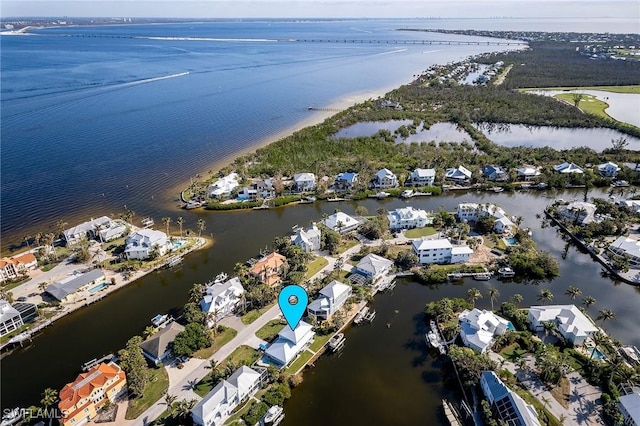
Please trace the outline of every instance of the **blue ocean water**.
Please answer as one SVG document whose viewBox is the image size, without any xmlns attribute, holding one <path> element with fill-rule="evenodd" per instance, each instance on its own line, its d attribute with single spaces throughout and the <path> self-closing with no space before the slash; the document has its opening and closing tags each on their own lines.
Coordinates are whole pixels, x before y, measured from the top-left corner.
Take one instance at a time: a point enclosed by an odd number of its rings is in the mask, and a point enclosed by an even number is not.
<svg viewBox="0 0 640 426">
<path fill-rule="evenodd" d="M 496 48 L 489 46 L 423 46 L 357 43 L 308 43 L 283 40 L 311 38 L 357 40 L 467 39 L 461 36 L 395 31 L 413 25 L 410 21 L 285 22 L 269 21 L 79 27 L 33 30 L 29 36 L 1 36 L 1 108 L 2 134 L 1 201 L 3 246 L 11 242 L 20 242 L 25 232 L 49 229 L 59 218 L 71 223 L 87 216 L 133 209 L 139 217 L 154 213 L 174 200 L 178 192 L 168 190 L 218 162 L 310 117 L 308 105 L 325 106 L 349 94 L 378 91 L 411 81 L 413 75 L 436 63 L 444 63 Z"/>
</svg>

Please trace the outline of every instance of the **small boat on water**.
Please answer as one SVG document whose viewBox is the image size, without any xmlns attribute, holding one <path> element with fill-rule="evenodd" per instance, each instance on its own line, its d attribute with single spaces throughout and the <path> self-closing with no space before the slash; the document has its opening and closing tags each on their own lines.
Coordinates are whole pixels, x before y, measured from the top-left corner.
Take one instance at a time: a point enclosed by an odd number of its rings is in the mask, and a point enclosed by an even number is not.
<svg viewBox="0 0 640 426">
<path fill-rule="evenodd" d="M 303 197 L 299 203 L 302 204 L 308 204 L 313 203 L 316 201 L 316 197 L 310 196 L 306 197 Z"/>
<path fill-rule="evenodd" d="M 332 352 L 336 352 L 343 348 L 346 340 L 344 333 L 338 333 L 331 338 L 328 343 L 328 347 Z"/>
<path fill-rule="evenodd" d="M 401 197 L 404 198 L 409 198 L 413 197 L 414 193 L 414 190 L 410 189 L 406 189 L 408 190 L 404 190 L 401 194 Z"/>
<path fill-rule="evenodd" d="M 500 278 L 510 278 L 515 276 L 515 271 L 510 267 L 503 267 L 498 270 L 498 271 Z"/>
<path fill-rule="evenodd" d="M 167 325 L 172 321 L 173 321 L 173 317 L 167 314 L 159 314 L 152 318 L 151 322 L 155 327 L 159 328 L 163 328 Z"/>
<path fill-rule="evenodd" d="M 276 426 L 281 423 L 285 416 L 283 408 L 277 405 L 274 405 L 267 411 L 259 423 L 260 426 Z"/>
<path fill-rule="evenodd" d="M 503 192 L 504 190 L 504 188 L 496 186 L 495 186 L 491 188 L 491 190 L 497 193 Z"/>
<path fill-rule="evenodd" d="M 614 187 L 628 187 L 629 185 L 629 183 L 627 181 L 623 180 L 618 180 L 610 184 Z"/>
<path fill-rule="evenodd" d="M 479 281 L 485 281 L 489 280 L 492 276 L 492 274 L 490 273 L 477 273 L 473 275 L 473 279 Z"/>
</svg>

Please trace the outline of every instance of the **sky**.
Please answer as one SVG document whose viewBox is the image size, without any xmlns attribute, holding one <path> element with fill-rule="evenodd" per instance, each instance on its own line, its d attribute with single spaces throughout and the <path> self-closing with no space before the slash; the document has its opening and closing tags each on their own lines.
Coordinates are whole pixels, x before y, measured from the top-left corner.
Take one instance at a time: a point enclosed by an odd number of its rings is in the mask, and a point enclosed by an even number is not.
<svg viewBox="0 0 640 426">
<path fill-rule="evenodd" d="M 437 0 L 408 1 L 403 0 L 206 0 L 16 0 L 2 0 L 0 8 L 1 18 L 22 16 L 41 17 L 97 17 L 202 18 L 287 18 L 298 17 L 321 18 L 394 18 L 432 17 L 453 18 L 528 17 L 613 17 L 628 18 L 635 15 L 640 21 L 640 1 L 616 0 L 609 1 L 603 0 L 495 0 L 491 1 L 477 0 Z"/>
</svg>

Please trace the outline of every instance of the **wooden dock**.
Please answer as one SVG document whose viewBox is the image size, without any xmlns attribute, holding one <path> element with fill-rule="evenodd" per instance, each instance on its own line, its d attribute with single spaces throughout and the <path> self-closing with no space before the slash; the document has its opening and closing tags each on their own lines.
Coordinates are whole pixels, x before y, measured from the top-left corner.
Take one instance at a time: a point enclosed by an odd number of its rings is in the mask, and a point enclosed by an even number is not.
<svg viewBox="0 0 640 426">
<path fill-rule="evenodd" d="M 99 358 L 95 358 L 83 364 L 81 368 L 83 372 L 86 372 L 93 367 L 101 363 L 106 361 L 110 361 L 114 358 L 114 354 L 109 354 L 102 356 L 104 357 Z"/>
<path fill-rule="evenodd" d="M 364 322 L 372 322 L 375 318 L 376 314 L 375 310 L 370 310 L 368 306 L 364 306 L 356 315 L 354 319 L 354 324 L 359 325 Z"/>
</svg>

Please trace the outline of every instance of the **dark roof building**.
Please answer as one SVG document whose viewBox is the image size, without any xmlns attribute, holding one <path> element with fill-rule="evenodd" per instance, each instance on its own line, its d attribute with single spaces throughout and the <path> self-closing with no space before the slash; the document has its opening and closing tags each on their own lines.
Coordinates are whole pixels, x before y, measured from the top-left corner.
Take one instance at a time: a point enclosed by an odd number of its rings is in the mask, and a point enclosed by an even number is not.
<svg viewBox="0 0 640 426">
<path fill-rule="evenodd" d="M 156 365 L 167 359 L 172 354 L 170 353 L 171 345 L 177 334 L 184 330 L 183 326 L 175 322 L 171 322 L 170 324 L 140 344 L 144 356 Z"/>
</svg>

